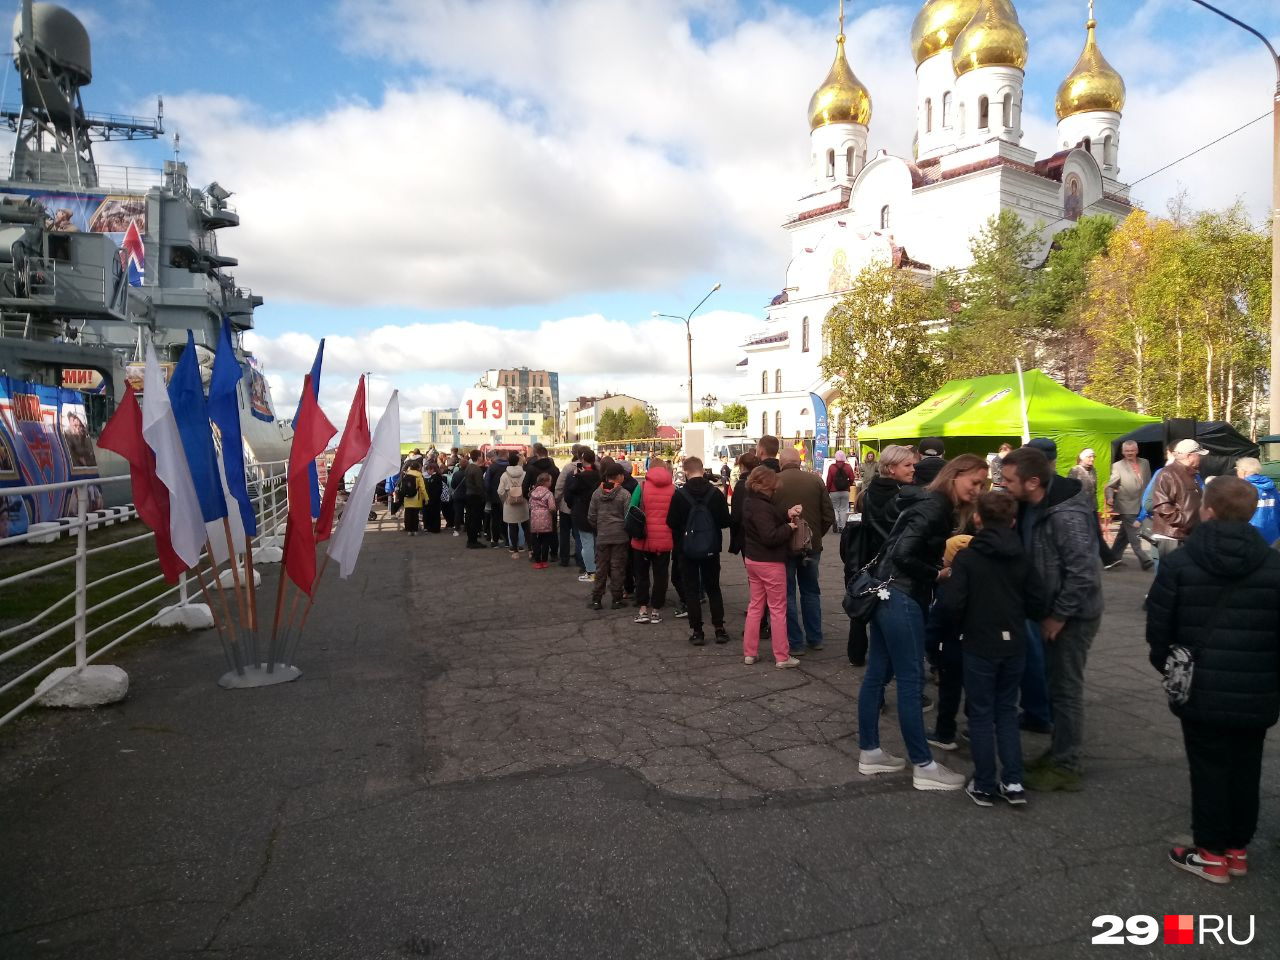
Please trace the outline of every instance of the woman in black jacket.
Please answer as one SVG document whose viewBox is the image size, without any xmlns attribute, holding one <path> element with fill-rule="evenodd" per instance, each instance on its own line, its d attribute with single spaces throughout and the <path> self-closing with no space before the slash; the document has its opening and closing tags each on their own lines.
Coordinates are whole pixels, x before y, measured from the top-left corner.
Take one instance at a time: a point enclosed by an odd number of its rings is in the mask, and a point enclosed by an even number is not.
<svg viewBox="0 0 1280 960">
<path fill-rule="evenodd" d="M 854 512 L 861 519 L 846 524 L 840 539 L 840 554 L 843 562 L 846 587 L 868 563 L 874 559 L 889 536 L 899 511 L 895 501 L 902 487 L 911 485 L 914 475 L 914 465 L 919 456 L 911 447 L 891 445 L 884 448 L 879 463 L 869 462 L 869 468 L 878 470 L 875 476 L 865 478 L 863 489 L 856 501 Z M 850 619 L 847 652 L 850 662 L 855 666 L 865 666 L 868 644 L 868 625 L 866 621 Z"/>
<path fill-rule="evenodd" d="M 936 583 L 950 575 L 943 563 L 945 544 L 961 515 L 966 515 L 987 484 L 989 465 L 980 457 L 966 453 L 947 463 L 927 488 L 905 487 L 898 495 L 903 508 L 872 574 L 888 583 L 873 613 L 867 671 L 861 686 L 858 709 L 860 757 L 859 772 L 865 775 L 902 770 L 906 763 L 880 749 L 879 720 L 885 685 L 892 675 L 897 679 L 899 724 L 913 770 L 913 786 L 922 790 L 957 790 L 963 788 L 966 778 L 934 762 L 925 734 L 922 705 L 925 616 Z"/>
<path fill-rule="evenodd" d="M 427 533 L 440 533 L 442 499 L 443 480 L 440 474 L 438 465 L 435 460 L 430 460 L 426 466 L 425 484 L 428 498 L 423 511 L 423 523 Z"/>
<path fill-rule="evenodd" d="M 1199 523 L 1188 536 L 1183 548 L 1162 559 L 1148 597 L 1146 634 L 1152 666 L 1163 672 L 1172 645 L 1190 649 L 1195 663 L 1188 701 L 1170 708 L 1181 721 L 1191 781 L 1193 847 L 1175 847 L 1168 853 L 1174 865 L 1217 884 L 1247 873 L 1247 847 L 1256 832 L 1263 747 L 1266 731 L 1280 719 L 1280 558 L 1250 524 L 1258 498 L 1253 484 L 1235 477 L 1219 477 L 1206 486 Z"/>
<path fill-rule="evenodd" d="M 743 508 L 744 557 L 750 591 L 750 599 L 744 629 L 744 662 L 749 665 L 756 663 L 760 638 L 760 623 L 766 605 L 771 609 L 773 621 L 777 623 L 771 635 L 776 668 L 792 668 L 799 665 L 798 659 L 790 655 L 786 625 L 787 590 L 786 565 L 790 552 L 790 540 L 801 508 L 798 504 L 785 511 L 774 499 L 779 483 L 779 474 L 766 466 L 758 466 L 750 473 L 745 486 L 745 501 Z"/>
</svg>

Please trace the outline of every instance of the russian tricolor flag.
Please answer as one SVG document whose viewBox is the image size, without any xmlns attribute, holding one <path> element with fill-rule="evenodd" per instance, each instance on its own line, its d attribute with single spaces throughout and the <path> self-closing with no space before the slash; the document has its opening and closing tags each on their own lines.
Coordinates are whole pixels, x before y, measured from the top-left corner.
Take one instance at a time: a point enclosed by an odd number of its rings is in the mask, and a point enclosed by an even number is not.
<svg viewBox="0 0 1280 960">
<path fill-rule="evenodd" d="M 131 286 L 142 286 L 145 270 L 145 255 L 143 241 L 135 219 L 129 225 L 124 235 L 121 247 L 122 254 L 124 258 L 128 276 L 128 281 Z"/>
</svg>

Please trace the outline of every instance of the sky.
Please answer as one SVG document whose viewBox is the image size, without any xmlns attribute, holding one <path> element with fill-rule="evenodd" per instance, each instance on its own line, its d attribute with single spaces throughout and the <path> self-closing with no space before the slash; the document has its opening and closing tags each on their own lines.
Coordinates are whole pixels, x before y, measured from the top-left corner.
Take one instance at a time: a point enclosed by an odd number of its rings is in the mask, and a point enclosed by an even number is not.
<svg viewBox="0 0 1280 960">
<path fill-rule="evenodd" d="M 246 341 L 267 369 L 279 414 L 289 416 L 320 337 L 327 338 L 321 402 L 337 424 L 343 422 L 358 376 L 369 370 L 375 411 L 399 388 L 404 439 L 417 438 L 423 409 L 451 405 L 487 368 L 525 365 L 559 371 L 562 398 L 619 391 L 649 400 L 668 423 L 681 417 L 687 384 L 684 323 L 652 314 L 686 315 L 718 281 L 722 286 L 692 319 L 695 396 L 734 400 L 748 388 L 735 369 L 744 340 L 764 327 L 765 305 L 783 287 L 789 245 L 780 224 L 809 187 L 807 103 L 832 62 L 836 24 L 835 0 L 219 0 L 77 0 L 66 4 L 90 29 L 95 80 L 83 93 L 88 111 L 152 115 L 159 94 L 194 185 L 215 180 L 231 191 L 242 225 L 219 233 L 221 252 L 238 258 L 237 281 L 265 298 Z M 1121 128 L 1120 173 L 1137 204 L 1158 214 L 1179 190 L 1193 209 L 1219 208 L 1240 200 L 1259 225 L 1270 211 L 1271 123 L 1263 120 L 1153 177 L 1158 168 L 1269 112 L 1276 73 L 1261 42 L 1187 0 L 1096 0 L 1100 47 L 1126 80 L 1128 96 Z M 850 1 L 846 6 L 849 61 L 873 97 L 869 148 L 909 157 L 914 126 L 914 66 L 907 39 L 919 3 Z M 1014 0 L 1029 41 L 1022 142 L 1043 157 L 1054 150 L 1053 95 L 1082 48 L 1088 0 Z M 173 153 L 168 135 L 162 143 L 100 144 L 98 161 L 157 167 Z M 1219 4 L 1280 44 L 1280 5 L 1271 0 L 1219 0 Z"/>
</svg>

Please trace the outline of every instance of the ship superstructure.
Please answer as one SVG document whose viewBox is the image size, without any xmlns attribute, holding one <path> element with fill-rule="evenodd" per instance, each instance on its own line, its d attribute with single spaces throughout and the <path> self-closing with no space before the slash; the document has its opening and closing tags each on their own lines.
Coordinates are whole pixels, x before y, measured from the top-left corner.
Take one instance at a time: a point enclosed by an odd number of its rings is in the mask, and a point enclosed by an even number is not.
<svg viewBox="0 0 1280 960">
<path fill-rule="evenodd" d="M 75 16 L 57 5 L 27 1 L 13 23 L 14 59 L 20 81 L 21 105 L 0 110 L 16 140 L 0 181 L 0 386 L 10 394 L 9 437 L 0 436 L 0 445 L 20 446 L 11 397 L 17 390 L 65 400 L 74 389 L 83 408 L 78 415 L 89 437 L 96 436 L 130 380 L 140 389 L 142 350 L 151 341 L 162 361 L 175 362 L 192 329 L 206 369 L 210 366 L 224 316 L 230 320 L 237 357 L 246 372 L 241 384 L 242 425 L 249 454 L 261 462 L 286 458 L 290 430 L 276 419 L 265 379 L 240 342 L 263 298 L 238 285 L 230 271 L 237 260 L 219 253 L 218 232 L 240 225 L 228 191 L 215 182 L 195 188 L 177 155 L 159 170 L 100 165 L 94 158 L 93 143 L 121 139 L 156 139 L 164 134 L 162 101 L 153 119 L 88 113 L 80 93 L 93 79 L 89 34 Z M 5 479 L 5 460 L 22 459 L 18 451 L 0 449 L 0 489 Z M 65 414 L 58 413 L 54 427 L 66 432 Z M 113 473 L 109 455 L 97 466 Z M 6 400 L 0 388 L 0 413 Z"/>
</svg>

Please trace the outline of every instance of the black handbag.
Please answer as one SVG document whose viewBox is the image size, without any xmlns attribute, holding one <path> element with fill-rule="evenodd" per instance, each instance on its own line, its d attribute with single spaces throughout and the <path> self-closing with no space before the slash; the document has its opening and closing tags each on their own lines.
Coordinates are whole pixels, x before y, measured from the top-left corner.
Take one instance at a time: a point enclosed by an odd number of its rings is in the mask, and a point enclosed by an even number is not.
<svg viewBox="0 0 1280 960">
<path fill-rule="evenodd" d="M 869 623 L 873 616 L 876 605 L 881 601 L 889 598 L 889 588 L 893 581 L 893 577 L 883 580 L 873 575 L 872 571 L 879 561 L 884 551 L 883 546 L 881 551 L 850 580 L 841 606 L 852 621 Z"/>
<path fill-rule="evenodd" d="M 647 520 L 642 506 L 643 492 L 642 486 L 640 499 L 635 503 L 629 505 L 624 518 L 624 528 L 629 537 L 636 540 L 642 540 L 646 539 Z"/>
</svg>

